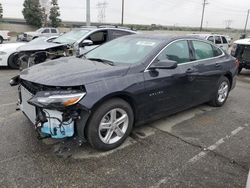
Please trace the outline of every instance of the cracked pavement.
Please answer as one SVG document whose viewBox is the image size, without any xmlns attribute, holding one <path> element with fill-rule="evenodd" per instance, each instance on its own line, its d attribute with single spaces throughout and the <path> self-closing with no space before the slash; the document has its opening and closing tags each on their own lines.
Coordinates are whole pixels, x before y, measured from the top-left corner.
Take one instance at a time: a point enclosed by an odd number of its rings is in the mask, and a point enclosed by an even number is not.
<svg viewBox="0 0 250 188">
<path fill-rule="evenodd" d="M 37 140 L 35 132 L 32 126 L 26 118 L 20 111 L 16 111 L 16 103 L 17 97 L 16 88 L 11 88 L 8 83 L 9 79 L 16 75 L 18 71 L 0 68 L 0 187 L 235 187 L 245 187 L 250 166 L 250 97 L 250 71 L 243 71 L 239 77 L 236 88 L 231 92 L 227 102 L 222 108 L 212 108 L 205 104 L 165 118 L 135 129 L 128 140 L 118 149 L 107 152 L 100 152 L 93 150 L 88 144 L 78 147 L 74 139 L 56 140 L 49 139 Z"/>
</svg>

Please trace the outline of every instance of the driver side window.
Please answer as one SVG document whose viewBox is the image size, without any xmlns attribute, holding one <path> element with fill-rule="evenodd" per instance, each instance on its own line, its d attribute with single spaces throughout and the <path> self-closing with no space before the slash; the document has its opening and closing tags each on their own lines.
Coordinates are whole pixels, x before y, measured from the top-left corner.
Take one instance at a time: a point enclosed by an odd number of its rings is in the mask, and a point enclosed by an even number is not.
<svg viewBox="0 0 250 188">
<path fill-rule="evenodd" d="M 157 58 L 158 61 L 165 60 L 167 60 L 166 59 L 175 61 L 179 64 L 183 63 L 190 62 L 190 58 L 188 42 L 185 40 L 181 41 L 178 41 L 171 44 L 167 47 L 161 53 Z"/>
<path fill-rule="evenodd" d="M 92 41 L 93 43 L 93 45 L 100 45 L 106 42 L 107 40 L 107 31 L 99 31 L 97 32 L 96 32 L 90 35 L 87 39 Z"/>
</svg>

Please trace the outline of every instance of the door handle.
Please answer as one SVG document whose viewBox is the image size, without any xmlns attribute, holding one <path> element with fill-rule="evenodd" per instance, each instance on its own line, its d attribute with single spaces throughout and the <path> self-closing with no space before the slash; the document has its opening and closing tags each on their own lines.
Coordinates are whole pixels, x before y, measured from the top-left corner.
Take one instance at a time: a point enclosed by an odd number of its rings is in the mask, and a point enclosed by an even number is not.
<svg viewBox="0 0 250 188">
<path fill-rule="evenodd" d="M 190 68 L 189 67 L 186 71 L 187 74 L 190 74 L 194 72 L 194 69 Z"/>
<path fill-rule="evenodd" d="M 217 63 L 214 65 L 217 67 L 221 67 L 221 64 Z"/>
</svg>

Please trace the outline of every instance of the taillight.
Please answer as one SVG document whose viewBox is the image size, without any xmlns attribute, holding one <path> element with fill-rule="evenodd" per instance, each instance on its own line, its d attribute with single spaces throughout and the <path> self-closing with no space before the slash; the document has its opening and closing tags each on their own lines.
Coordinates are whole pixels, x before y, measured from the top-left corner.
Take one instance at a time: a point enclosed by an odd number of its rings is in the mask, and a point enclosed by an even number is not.
<svg viewBox="0 0 250 188">
<path fill-rule="evenodd" d="M 240 63 L 239 59 L 237 59 L 236 58 L 235 63 L 237 66 L 238 68 L 240 64 Z"/>
<path fill-rule="evenodd" d="M 6 34 L 9 36 L 11 36 L 11 33 L 9 32 Z"/>
</svg>

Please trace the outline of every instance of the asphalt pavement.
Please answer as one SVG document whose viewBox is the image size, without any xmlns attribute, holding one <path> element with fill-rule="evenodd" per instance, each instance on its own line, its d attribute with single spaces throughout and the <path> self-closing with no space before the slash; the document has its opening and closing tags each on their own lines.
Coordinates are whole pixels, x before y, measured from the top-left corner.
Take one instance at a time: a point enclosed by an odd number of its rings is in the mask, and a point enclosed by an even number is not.
<svg viewBox="0 0 250 188">
<path fill-rule="evenodd" d="M 250 71 L 243 71 L 239 77 L 236 87 L 231 93 L 226 104 L 220 108 L 214 108 L 205 104 L 183 112 L 162 119 L 135 129 L 129 138 L 122 146 L 115 150 L 107 152 L 100 152 L 93 150 L 87 143 L 80 147 L 74 139 L 58 140 L 46 139 L 41 141 L 37 139 L 34 128 L 22 113 L 16 110 L 17 88 L 9 86 L 8 82 L 11 77 L 16 75 L 18 71 L 0 68 L 0 75 L 0 187 L 110 187 L 194 187 L 234 187 L 245 187 L 250 166 L 250 95 Z"/>
</svg>

